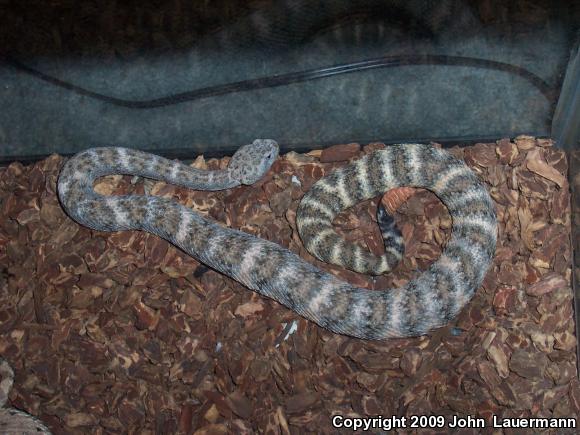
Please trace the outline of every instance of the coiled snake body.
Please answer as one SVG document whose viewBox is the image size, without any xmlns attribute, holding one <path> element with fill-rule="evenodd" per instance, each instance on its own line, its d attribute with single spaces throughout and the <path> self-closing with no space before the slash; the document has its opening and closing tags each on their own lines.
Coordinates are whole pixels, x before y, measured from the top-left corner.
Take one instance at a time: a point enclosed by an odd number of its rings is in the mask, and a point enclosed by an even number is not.
<svg viewBox="0 0 580 435">
<path fill-rule="evenodd" d="M 151 196 L 102 196 L 93 191 L 93 182 L 98 177 L 111 174 L 134 174 L 196 189 L 218 190 L 256 182 L 266 173 L 278 154 L 278 146 L 273 140 L 258 140 L 237 150 L 225 171 L 201 171 L 180 163 L 142 152 L 123 148 L 94 148 L 79 153 L 64 165 L 58 181 L 58 194 L 64 209 L 78 223 L 100 231 L 145 230 L 166 239 L 203 263 L 252 289 L 281 303 L 308 319 L 336 333 L 367 339 L 379 339 L 421 335 L 445 324 L 456 315 L 471 298 L 482 282 L 495 252 L 496 238 L 496 216 L 490 196 L 475 174 L 462 162 L 445 151 L 427 145 L 409 144 L 392 146 L 374 152 L 330 174 L 313 185 L 301 201 L 297 214 L 297 225 L 304 244 L 317 258 L 361 272 L 376 274 L 389 271 L 400 258 L 400 248 L 387 247 L 385 255 L 376 257 L 356 245 L 347 243 L 332 229 L 331 222 L 338 213 L 358 202 L 378 195 L 392 188 L 407 186 L 426 188 L 435 193 L 447 207 L 453 220 L 452 234 L 440 258 L 415 279 L 400 288 L 374 291 L 355 287 L 315 267 L 283 247 L 240 231 L 224 227 L 169 199 Z"/>
</svg>

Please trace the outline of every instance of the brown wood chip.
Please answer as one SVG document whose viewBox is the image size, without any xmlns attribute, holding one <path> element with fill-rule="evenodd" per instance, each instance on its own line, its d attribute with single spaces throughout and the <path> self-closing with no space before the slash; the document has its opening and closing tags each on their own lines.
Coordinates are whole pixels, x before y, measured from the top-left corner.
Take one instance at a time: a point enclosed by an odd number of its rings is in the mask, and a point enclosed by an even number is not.
<svg viewBox="0 0 580 435">
<path fill-rule="evenodd" d="M 332 416 L 472 415 L 490 420 L 492 416 L 572 416 L 580 414 L 580 384 L 576 377 L 576 345 L 571 292 L 570 204 L 566 155 L 545 140 L 523 137 L 451 150 L 456 156 L 463 156 L 488 186 L 496 205 L 500 233 L 495 261 L 477 295 L 450 325 L 424 337 L 377 342 L 367 342 L 330 333 L 208 268 L 155 236 L 139 232 L 99 233 L 78 226 L 63 213 L 54 192 L 54 181 L 64 160 L 56 155 L 28 167 L 15 163 L 0 170 L 0 352 L 14 368 L 17 377 L 9 402 L 39 417 L 56 433 L 180 433 L 213 434 L 266 432 L 280 434 L 310 432 L 333 433 Z M 403 188 L 387 193 L 386 200 L 407 242 L 405 257 L 392 275 L 371 278 L 321 263 L 305 252 L 296 231 L 295 212 L 301 195 L 323 174 L 383 145 L 346 144 L 305 155 L 290 153 L 278 159 L 270 177 L 257 185 L 221 192 L 194 192 L 161 183 L 149 185 L 120 176 L 100 180 L 99 189 L 111 194 L 151 191 L 177 200 L 228 225 L 280 243 L 319 267 L 358 285 L 377 290 L 401 285 L 435 260 L 449 237 L 452 222 L 443 204 L 431 192 Z M 337 232 L 380 255 L 383 248 L 376 222 L 377 198 L 352 207 L 336 219 Z M 196 166 L 222 167 L 228 160 L 197 159 Z"/>
</svg>

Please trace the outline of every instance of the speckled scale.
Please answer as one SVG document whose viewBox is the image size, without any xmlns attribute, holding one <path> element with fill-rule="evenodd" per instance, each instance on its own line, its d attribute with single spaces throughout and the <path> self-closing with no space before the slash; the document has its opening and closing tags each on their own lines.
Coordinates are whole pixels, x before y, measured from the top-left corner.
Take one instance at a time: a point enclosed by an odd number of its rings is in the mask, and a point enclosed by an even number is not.
<svg viewBox="0 0 580 435">
<path fill-rule="evenodd" d="M 366 339 L 379 339 L 420 335 L 449 322 L 470 299 L 481 283 L 493 257 L 496 241 L 496 217 L 489 194 L 474 173 L 462 162 L 446 152 L 427 145 L 409 144 L 392 146 L 372 153 L 332 173 L 315 183 L 301 201 L 297 213 L 297 225 L 305 246 L 316 257 L 357 271 L 377 274 L 390 270 L 400 259 L 401 245 L 388 220 L 379 214 L 382 234 L 389 234 L 385 255 L 377 256 L 341 238 L 332 228 L 331 222 L 338 213 L 360 201 L 374 197 L 390 189 L 402 186 L 426 188 L 437 194 L 448 208 L 453 220 L 452 235 L 440 258 L 417 278 L 401 288 L 373 291 L 357 288 L 315 267 L 281 246 L 237 230 L 226 228 L 166 198 L 134 195 L 115 197 L 97 195 L 91 186 L 98 176 L 117 173 L 141 175 L 197 189 L 218 190 L 255 182 L 268 170 L 278 154 L 278 145 L 272 140 L 257 140 L 237 151 L 227 169 L 222 171 L 199 171 L 179 163 L 138 151 L 118 148 L 106 148 L 87 150 L 72 158 L 63 168 L 58 181 L 59 198 L 67 213 L 79 223 L 101 231 L 137 229 L 152 232 L 169 241 L 200 261 L 252 289 L 281 303 L 308 319 L 334 332 Z"/>
</svg>

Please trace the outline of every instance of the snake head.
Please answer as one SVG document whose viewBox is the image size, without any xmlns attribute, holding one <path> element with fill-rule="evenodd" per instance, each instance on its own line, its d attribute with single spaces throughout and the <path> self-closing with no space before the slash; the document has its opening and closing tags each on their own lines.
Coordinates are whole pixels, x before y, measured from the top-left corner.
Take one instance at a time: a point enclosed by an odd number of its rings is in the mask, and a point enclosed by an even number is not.
<svg viewBox="0 0 580 435">
<path fill-rule="evenodd" d="M 274 140 L 268 139 L 255 139 L 252 144 L 241 146 L 233 156 L 229 164 L 228 169 L 232 178 L 238 181 L 242 184 L 249 185 L 259 181 L 270 168 L 278 156 L 279 150 L 278 144 Z"/>
</svg>

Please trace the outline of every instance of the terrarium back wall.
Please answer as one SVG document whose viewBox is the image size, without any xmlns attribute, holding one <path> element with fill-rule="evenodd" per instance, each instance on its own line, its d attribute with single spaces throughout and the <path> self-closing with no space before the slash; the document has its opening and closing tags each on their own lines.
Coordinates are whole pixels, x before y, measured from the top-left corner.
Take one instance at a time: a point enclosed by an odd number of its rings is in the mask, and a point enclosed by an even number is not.
<svg viewBox="0 0 580 435">
<path fill-rule="evenodd" d="M 318 145 L 354 141 L 463 140 L 512 136 L 519 134 L 547 135 L 572 45 L 575 20 L 571 2 L 539 0 L 513 2 L 446 0 L 440 2 L 357 0 L 305 1 L 299 0 L 190 2 L 185 0 L 128 2 L 60 1 L 0 2 L 0 36 L 2 56 L 0 60 L 0 143 L 4 162 L 19 157 L 73 152 L 94 145 L 119 145 L 155 150 L 185 150 L 192 155 L 198 152 L 224 154 L 257 137 L 273 137 L 285 148 L 311 148 Z"/>
</svg>

